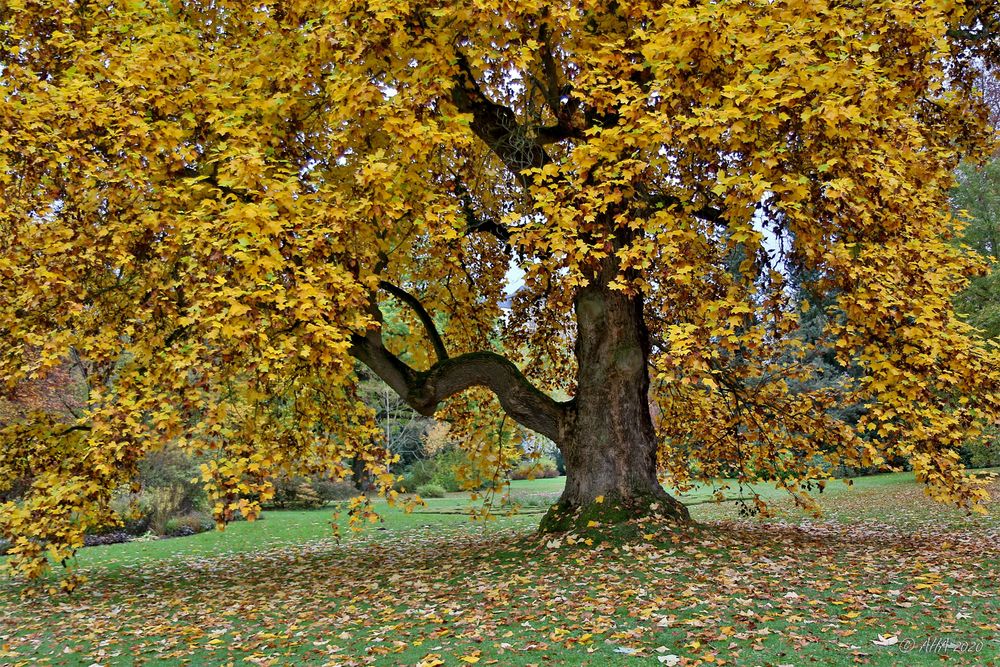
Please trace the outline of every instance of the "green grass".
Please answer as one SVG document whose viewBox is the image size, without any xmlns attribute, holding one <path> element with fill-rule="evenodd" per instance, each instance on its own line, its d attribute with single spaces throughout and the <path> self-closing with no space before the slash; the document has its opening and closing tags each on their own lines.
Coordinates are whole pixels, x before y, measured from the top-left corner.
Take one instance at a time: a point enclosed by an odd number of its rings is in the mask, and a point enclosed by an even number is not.
<svg viewBox="0 0 1000 667">
<path fill-rule="evenodd" d="M 219 556 L 305 543 L 331 537 L 333 509 L 303 511 L 274 511 L 265 513 L 260 521 L 232 523 L 223 531 L 211 531 L 186 538 L 137 542 L 84 549 L 79 552 L 76 563 L 81 567 L 133 565 L 155 560 Z M 383 522 L 366 528 L 367 534 L 382 529 L 394 531 L 413 530 L 433 530 L 442 525 L 466 526 L 470 521 L 465 514 L 471 506 L 468 493 L 453 493 L 444 499 L 425 499 L 427 506 L 412 513 L 389 507 L 382 501 L 375 501 Z M 824 494 L 827 499 L 844 494 L 865 498 L 869 492 L 900 485 L 913 486 L 912 473 L 891 473 L 854 480 L 853 489 L 840 481 L 833 482 Z M 512 481 L 511 497 L 527 505 L 535 498 L 549 500 L 562 491 L 565 477 Z M 695 505 L 691 510 L 696 519 L 737 518 L 735 506 L 731 503 Z M 676 495 L 686 503 L 704 503 L 711 500 L 716 489 L 723 485 L 721 480 L 718 485 L 703 485 L 690 492 Z M 486 527 L 531 526 L 538 521 L 537 515 L 506 517 L 501 513 Z M 755 491 L 770 502 L 782 503 L 788 494 L 773 485 L 756 485 Z M 929 516 L 938 516 L 944 507 L 929 504 L 922 508 Z M 728 497 L 736 497 L 740 491 L 735 486 L 725 492 Z M 343 535 L 350 540 L 345 521 L 341 520 Z M 541 507 L 527 506 L 526 510 L 541 511 Z"/>
<path fill-rule="evenodd" d="M 218 557 L 332 539 L 334 508 L 297 511 L 290 510 L 265 512 L 255 523 L 242 521 L 230 524 L 222 531 L 211 531 L 183 538 L 133 542 L 82 549 L 77 556 L 77 563 L 81 568 L 135 565 L 158 560 Z M 428 499 L 426 509 L 452 512 L 456 514 L 426 514 L 419 511 L 411 513 L 387 506 L 384 501 L 374 501 L 382 520 L 378 523 L 367 525 L 360 535 L 370 536 L 387 531 L 432 531 L 444 526 L 465 526 L 471 521 L 465 512 L 470 506 L 467 494 L 457 494 L 446 499 Z M 348 528 L 345 516 L 340 516 L 341 532 L 346 543 L 358 539 Z M 505 524 L 527 523 L 530 517 L 504 517 Z M 498 524 L 490 521 L 489 529 L 495 529 Z"/>
<path fill-rule="evenodd" d="M 644 524 L 640 543 L 579 545 L 534 535 L 538 514 L 475 522 L 457 513 L 470 505 L 462 493 L 427 501 L 426 511 L 410 514 L 381 505 L 383 521 L 337 543 L 331 539 L 330 510 L 270 512 L 263 520 L 186 538 L 82 549 L 76 563 L 90 581 L 72 596 L 33 594 L 22 582 L 0 582 L 0 665 L 120 665 L 420 665 L 647 665 L 673 653 L 685 664 L 776 665 L 939 665 L 941 656 L 872 644 L 880 633 L 918 644 L 930 636 L 984 642 L 977 654 L 948 653 L 948 664 L 1000 665 L 997 583 L 1000 578 L 1000 522 L 996 516 L 974 517 L 930 503 L 908 473 L 858 479 L 852 489 L 835 482 L 819 498 L 828 513 L 819 521 L 800 512 L 777 489 L 763 484 L 755 490 L 774 503 L 776 519 L 738 520 L 735 503 L 693 505 L 699 528 L 680 532 L 666 525 Z M 512 496 L 548 498 L 560 491 L 562 478 L 512 483 Z M 711 498 L 712 487 L 701 487 L 683 495 L 686 503 Z"/>
</svg>

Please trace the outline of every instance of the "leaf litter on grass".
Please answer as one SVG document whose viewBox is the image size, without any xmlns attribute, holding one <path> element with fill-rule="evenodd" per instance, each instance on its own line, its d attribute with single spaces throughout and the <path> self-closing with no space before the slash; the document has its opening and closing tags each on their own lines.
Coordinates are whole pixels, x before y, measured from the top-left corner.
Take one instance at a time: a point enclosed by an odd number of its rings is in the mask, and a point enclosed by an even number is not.
<svg viewBox="0 0 1000 667">
<path fill-rule="evenodd" d="M 210 665 L 448 665 L 657 664 L 690 665 L 916 664 L 947 658 L 949 664 L 996 665 L 1000 654 L 997 587 L 1000 580 L 1000 531 L 992 516 L 960 528 L 922 523 L 919 531 L 895 525 L 887 521 L 865 520 L 848 526 L 833 520 L 735 521 L 710 520 L 687 532 L 659 523 L 642 524 L 639 539 L 624 542 L 543 537 L 522 526 L 484 532 L 481 527 L 460 525 L 428 531 L 388 531 L 342 544 L 327 540 L 220 557 L 189 558 L 109 569 L 91 568 L 87 585 L 71 596 L 30 595 L 19 583 L 3 582 L 0 612 L 0 663 L 12 665 L 173 664 Z M 902 654 L 901 648 L 941 637 L 983 646 L 975 653 L 949 652 L 939 640 L 937 655 Z"/>
</svg>

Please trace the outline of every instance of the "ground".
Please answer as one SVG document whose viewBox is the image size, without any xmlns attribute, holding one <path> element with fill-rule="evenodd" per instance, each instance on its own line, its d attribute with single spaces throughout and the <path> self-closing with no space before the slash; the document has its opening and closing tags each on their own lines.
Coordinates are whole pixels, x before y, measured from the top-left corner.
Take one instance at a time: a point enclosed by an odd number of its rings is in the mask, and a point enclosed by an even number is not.
<svg viewBox="0 0 1000 667">
<path fill-rule="evenodd" d="M 786 500 L 777 501 L 779 516 L 767 520 L 740 518 L 733 503 L 691 505 L 699 529 L 679 534 L 666 525 L 642 525 L 638 541 L 582 544 L 533 533 L 541 511 L 559 490 L 562 479 L 515 483 L 514 494 L 525 502 L 525 514 L 477 524 L 456 512 L 469 505 L 465 495 L 428 501 L 427 513 L 384 512 L 384 523 L 337 543 L 329 538 L 329 510 L 269 513 L 263 521 L 187 538 L 84 549 L 77 563 L 90 580 L 71 596 L 28 595 L 22 582 L 0 582 L 0 665 L 468 665 L 910 665 L 933 664 L 1000 665 L 1000 502 L 988 517 L 971 517 L 928 501 L 909 474 L 893 474 L 860 479 L 850 491 L 837 482 L 820 497 L 827 514 L 819 520 L 803 516 Z M 711 488 L 680 496 L 689 505 L 709 498 Z M 776 490 L 761 486 L 763 495 L 781 498 Z"/>
</svg>

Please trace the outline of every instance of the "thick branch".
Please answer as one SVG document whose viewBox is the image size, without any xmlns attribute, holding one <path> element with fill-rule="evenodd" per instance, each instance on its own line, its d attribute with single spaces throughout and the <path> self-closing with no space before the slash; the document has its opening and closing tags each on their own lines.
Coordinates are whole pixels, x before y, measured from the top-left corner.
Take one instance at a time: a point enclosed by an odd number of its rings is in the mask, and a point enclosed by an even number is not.
<svg viewBox="0 0 1000 667">
<path fill-rule="evenodd" d="M 562 123 L 554 125 L 537 128 L 537 142 L 541 145 L 545 145 L 565 140 L 570 138 L 583 139 L 585 135 L 578 129 L 567 124 Z"/>
<path fill-rule="evenodd" d="M 556 62 L 551 41 L 552 33 L 547 23 L 543 22 L 539 28 L 538 41 L 541 47 L 539 53 L 546 80 L 545 92 L 548 104 L 553 112 L 562 119 L 559 113 L 561 109 L 559 77 L 559 68 Z"/>
<path fill-rule="evenodd" d="M 367 366 L 399 394 L 404 401 L 422 415 L 432 416 L 442 401 L 473 386 L 486 386 L 496 395 L 506 413 L 522 425 L 558 442 L 560 438 L 560 429 L 567 412 L 566 404 L 560 404 L 537 389 L 530 382 L 510 360 L 491 352 L 470 353 L 439 361 L 426 372 L 419 372 L 407 365 L 385 348 L 377 331 L 370 331 L 366 336 L 352 335 L 351 354 Z"/>
<path fill-rule="evenodd" d="M 493 236 L 500 241 L 506 244 L 510 243 L 511 231 L 504 225 L 491 218 L 476 216 L 471 210 L 466 210 L 467 230 L 467 234 L 480 233 L 485 233 Z"/>
<path fill-rule="evenodd" d="M 431 316 L 417 298 L 401 288 L 386 281 L 380 281 L 379 287 L 394 296 L 412 309 L 420 320 L 430 340 L 439 361 L 447 359 L 448 354 L 442 338 Z"/>
<path fill-rule="evenodd" d="M 513 111 L 508 107 L 495 103 L 488 98 L 480 86 L 466 57 L 460 52 L 457 56 L 459 72 L 452 90 L 452 100 L 460 112 L 473 114 L 471 129 L 503 162 L 522 186 L 527 187 L 531 181 L 523 172 L 528 169 L 541 168 L 549 162 L 550 158 L 540 143 L 528 133 L 527 129 L 519 124 Z"/>
</svg>

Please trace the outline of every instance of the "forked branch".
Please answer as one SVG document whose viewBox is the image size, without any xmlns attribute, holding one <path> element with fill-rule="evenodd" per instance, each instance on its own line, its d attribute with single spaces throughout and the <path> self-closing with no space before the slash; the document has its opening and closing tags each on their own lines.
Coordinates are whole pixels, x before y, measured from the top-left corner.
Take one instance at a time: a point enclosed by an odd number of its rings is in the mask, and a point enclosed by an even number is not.
<svg viewBox="0 0 1000 667">
<path fill-rule="evenodd" d="M 556 441 L 560 441 L 560 432 L 568 412 L 568 404 L 555 401 L 535 387 L 509 359 L 491 352 L 476 352 L 440 360 L 425 372 L 415 370 L 385 348 L 379 332 L 371 329 L 366 335 L 352 335 L 351 354 L 367 366 L 393 389 L 405 402 L 422 415 L 432 416 L 444 400 L 469 388 L 479 386 L 487 387 L 495 394 L 508 415 L 522 425 Z"/>
<path fill-rule="evenodd" d="M 425 330 L 435 351 L 438 361 L 446 360 L 449 356 L 441 336 L 432 317 L 417 298 L 402 288 L 383 280 L 379 282 L 379 287 L 410 307 L 417 316 Z"/>
</svg>

